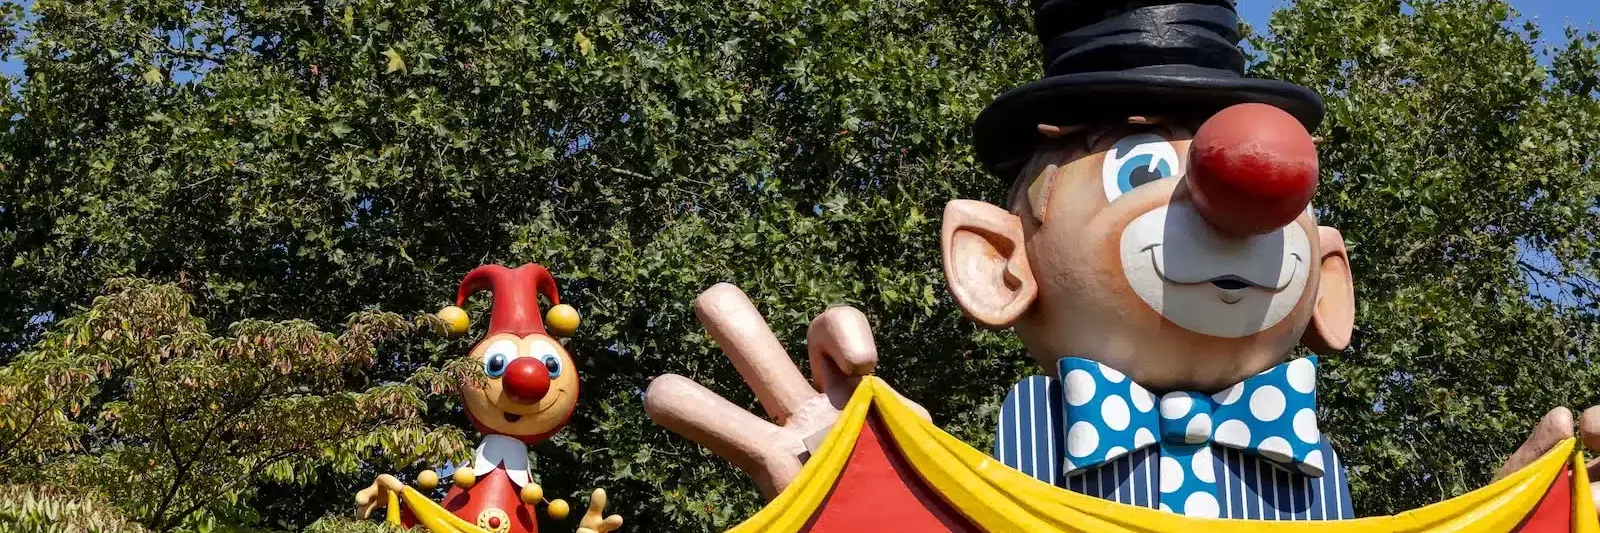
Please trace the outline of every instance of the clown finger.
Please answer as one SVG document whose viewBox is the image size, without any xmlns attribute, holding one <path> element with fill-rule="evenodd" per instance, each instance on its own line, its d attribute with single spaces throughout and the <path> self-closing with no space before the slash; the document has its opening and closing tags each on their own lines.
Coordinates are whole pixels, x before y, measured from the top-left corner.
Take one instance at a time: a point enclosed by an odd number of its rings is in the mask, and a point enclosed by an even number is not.
<svg viewBox="0 0 1600 533">
<path fill-rule="evenodd" d="M 868 319 L 863 313 L 852 307 L 845 306 L 832 308 L 817 317 L 810 325 L 807 336 L 808 352 L 813 377 L 835 407 L 842 410 L 853 393 L 860 377 L 873 373 L 878 363 L 878 355 Z M 931 420 L 926 409 L 895 391 L 896 396 L 924 420 Z"/>
<path fill-rule="evenodd" d="M 808 354 L 813 378 L 819 388 L 829 395 L 835 407 L 841 409 L 848 400 L 861 376 L 872 374 L 878 362 L 878 355 L 868 319 L 864 314 L 854 307 L 833 307 L 811 321 L 807 335 Z"/>
<path fill-rule="evenodd" d="M 793 453 L 782 453 L 774 443 L 782 441 L 781 428 L 746 411 L 688 378 L 671 373 L 654 378 L 646 391 L 644 402 L 647 415 L 656 423 L 705 447 L 749 474 L 768 498 L 776 495 L 800 470 L 800 462 Z"/>
<path fill-rule="evenodd" d="M 1564 440 L 1573 436 L 1573 416 L 1571 410 L 1565 407 L 1558 407 L 1548 412 L 1533 429 L 1526 441 L 1509 457 L 1505 461 L 1493 479 L 1500 479 L 1510 475 L 1532 463 Z"/>
<path fill-rule="evenodd" d="M 754 393 L 770 418 L 780 426 L 808 400 L 816 396 L 816 392 L 799 371 L 750 299 L 739 288 L 727 283 L 719 283 L 702 293 L 696 300 L 694 306 L 699 319 Z"/>
</svg>

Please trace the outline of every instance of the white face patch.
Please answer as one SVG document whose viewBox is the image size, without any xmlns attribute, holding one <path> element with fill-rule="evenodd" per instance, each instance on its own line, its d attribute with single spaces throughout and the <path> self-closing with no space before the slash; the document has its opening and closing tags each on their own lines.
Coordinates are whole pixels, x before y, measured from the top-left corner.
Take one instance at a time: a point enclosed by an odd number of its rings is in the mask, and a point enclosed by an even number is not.
<svg viewBox="0 0 1600 533">
<path fill-rule="evenodd" d="M 1226 238 L 1215 230 L 1188 203 L 1176 203 L 1150 211 L 1136 218 L 1122 233 L 1120 247 L 1124 274 L 1137 295 L 1166 319 L 1186 329 L 1214 337 L 1235 338 L 1256 334 L 1277 324 L 1291 312 L 1305 291 L 1309 274 L 1310 238 L 1299 224 L 1292 224 L 1273 232 L 1244 239 Z"/>
</svg>

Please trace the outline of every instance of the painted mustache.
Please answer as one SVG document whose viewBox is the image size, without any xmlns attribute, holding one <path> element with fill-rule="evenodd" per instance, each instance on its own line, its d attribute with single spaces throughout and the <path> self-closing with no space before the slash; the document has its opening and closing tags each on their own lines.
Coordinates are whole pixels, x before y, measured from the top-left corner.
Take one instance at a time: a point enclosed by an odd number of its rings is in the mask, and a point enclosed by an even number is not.
<svg viewBox="0 0 1600 533">
<path fill-rule="evenodd" d="M 1148 254 L 1158 275 L 1168 282 L 1179 284 L 1213 283 L 1225 289 L 1242 288 L 1241 284 L 1276 292 L 1287 288 L 1310 252 L 1305 242 L 1286 238 L 1286 232 L 1281 231 L 1240 239 L 1225 237 L 1211 228 L 1196 211 L 1183 204 L 1176 204 L 1158 209 L 1133 221 L 1129 229 L 1146 241 L 1139 251 Z"/>
</svg>

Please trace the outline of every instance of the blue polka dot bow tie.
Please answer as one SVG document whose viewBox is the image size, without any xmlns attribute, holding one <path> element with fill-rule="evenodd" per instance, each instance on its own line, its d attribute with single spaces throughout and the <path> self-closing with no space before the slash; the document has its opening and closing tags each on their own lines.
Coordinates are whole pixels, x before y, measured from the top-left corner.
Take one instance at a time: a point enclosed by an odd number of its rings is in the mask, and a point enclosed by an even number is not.
<svg viewBox="0 0 1600 533">
<path fill-rule="evenodd" d="M 1064 397 L 1064 413 L 1066 473 L 1070 475 L 1090 469 L 1136 450 L 1158 444 L 1162 452 L 1191 452 L 1209 442 L 1240 450 L 1296 469 L 1307 476 L 1319 477 L 1323 474 L 1322 439 L 1316 420 L 1315 382 L 1318 362 L 1314 356 L 1283 363 L 1213 395 L 1179 391 L 1156 396 L 1118 371 L 1095 361 L 1068 357 L 1057 364 Z"/>
</svg>

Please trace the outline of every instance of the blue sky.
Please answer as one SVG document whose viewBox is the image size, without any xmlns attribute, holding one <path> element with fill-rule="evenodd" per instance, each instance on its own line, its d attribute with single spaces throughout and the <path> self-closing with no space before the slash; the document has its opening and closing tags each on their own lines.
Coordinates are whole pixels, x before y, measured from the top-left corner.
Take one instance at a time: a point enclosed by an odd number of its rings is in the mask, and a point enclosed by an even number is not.
<svg viewBox="0 0 1600 533">
<path fill-rule="evenodd" d="M 1535 19 L 1546 32 L 1546 36 L 1560 38 L 1561 29 L 1570 24 L 1583 28 L 1600 28 L 1600 0 L 1510 0 L 1511 4 L 1525 17 Z M 1256 28 L 1264 28 L 1271 12 L 1289 4 L 1291 0 L 1238 0 L 1239 10 L 1243 18 Z M 14 59 L 0 62 L 0 73 L 15 76 L 21 72 L 22 66 L 19 61 Z M 32 4 L 32 0 L 22 0 L 25 7 Z"/>
<path fill-rule="evenodd" d="M 1536 20 L 1547 36 L 1559 38 L 1562 34 L 1562 29 L 1569 23 L 1580 28 L 1600 28 L 1600 0 L 1509 0 L 1510 4 L 1525 18 Z M 1237 0 L 1238 9 L 1244 19 L 1257 29 L 1264 29 L 1270 13 L 1290 3 L 1288 0 Z"/>
</svg>

